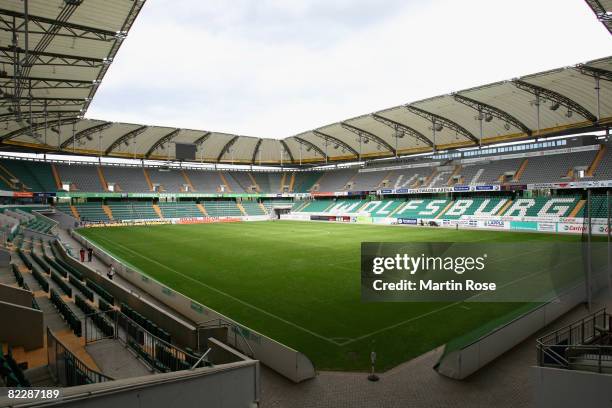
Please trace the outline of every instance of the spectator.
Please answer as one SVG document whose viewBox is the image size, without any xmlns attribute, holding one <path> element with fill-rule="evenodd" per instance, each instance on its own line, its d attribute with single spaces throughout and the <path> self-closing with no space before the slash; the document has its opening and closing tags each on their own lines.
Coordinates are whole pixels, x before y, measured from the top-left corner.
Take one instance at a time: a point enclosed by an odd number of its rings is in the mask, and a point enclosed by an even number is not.
<svg viewBox="0 0 612 408">
<path fill-rule="evenodd" d="M 107 278 L 108 276 L 109 280 L 113 280 L 113 277 L 115 274 L 114 266 L 112 265 L 111 264 L 107 273 Z"/>
<path fill-rule="evenodd" d="M 88 257 L 88 262 L 92 262 L 93 254 L 93 250 L 90 246 L 87 251 Z"/>
<path fill-rule="evenodd" d="M 79 252 L 80 254 L 80 258 L 81 262 L 84 262 L 85 258 L 85 249 L 83 248 L 81 248 Z"/>
</svg>

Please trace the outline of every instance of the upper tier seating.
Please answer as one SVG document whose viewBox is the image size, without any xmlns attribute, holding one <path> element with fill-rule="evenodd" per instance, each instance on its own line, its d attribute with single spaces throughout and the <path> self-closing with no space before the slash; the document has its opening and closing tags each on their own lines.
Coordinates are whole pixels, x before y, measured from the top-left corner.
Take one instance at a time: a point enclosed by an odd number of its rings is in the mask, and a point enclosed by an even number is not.
<svg viewBox="0 0 612 408">
<path fill-rule="evenodd" d="M 50 163 L 29 161 L 25 160 L 14 160 L 2 159 L 0 162 L 0 176 L 0 184 L 0 188 L 10 190 L 11 188 L 1 179 L 4 178 L 10 183 L 11 174 L 26 186 L 28 191 L 39 192 L 53 192 L 58 191 L 52 173 Z"/>
<path fill-rule="evenodd" d="M 308 172 L 295 172 L 295 178 L 293 192 L 298 193 L 308 193 L 315 183 L 320 179 L 323 174 L 322 172 L 310 171 Z"/>
<path fill-rule="evenodd" d="M 220 187 L 223 183 L 219 174 L 219 172 L 213 171 L 185 170 L 184 171 L 188 177 L 192 184 L 195 191 L 203 193 L 217 193 L 220 191 Z"/>
<path fill-rule="evenodd" d="M 353 177 L 357 175 L 357 169 L 343 169 L 339 170 L 335 170 L 326 172 L 318 181 L 319 185 L 318 192 L 330 192 L 341 191 L 345 190 L 346 184 L 353 179 Z"/>
<path fill-rule="evenodd" d="M 74 187 L 77 191 L 92 192 L 104 192 L 105 189 L 100 180 L 97 166 L 87 165 L 78 165 L 58 164 L 56 167 L 58 171 L 60 179 L 63 185 L 67 183 L 71 184 L 71 191 Z"/>
<path fill-rule="evenodd" d="M 384 179 L 388 181 L 385 188 L 396 189 L 406 189 L 414 187 L 421 186 L 420 179 L 426 179 L 432 173 L 432 169 L 428 167 L 423 168 L 411 168 L 391 171 Z"/>
<path fill-rule="evenodd" d="M 184 185 L 187 184 L 180 171 L 176 170 L 162 170 L 154 168 L 148 168 L 147 171 L 149 175 L 151 181 L 153 185 L 157 184 L 161 186 L 161 190 L 160 191 L 172 193 L 184 192 Z"/>
<path fill-rule="evenodd" d="M 387 172 L 383 171 L 376 171 L 372 172 L 358 172 L 352 181 L 352 187 L 349 189 L 352 191 L 370 191 L 377 190 L 380 185 L 385 178 Z"/>
<path fill-rule="evenodd" d="M 223 174 L 232 192 L 254 192 L 251 188 L 254 184 L 252 179 L 249 176 L 248 172 L 227 172 Z"/>
<path fill-rule="evenodd" d="M 143 169 L 140 167 L 118 167 L 104 166 L 102 169 L 106 180 L 108 184 L 114 184 L 119 186 L 120 190 L 126 192 L 149 192 L 150 190 L 144 175 Z"/>
<path fill-rule="evenodd" d="M 280 179 L 281 181 L 280 173 L 270 173 L 256 172 L 252 172 L 251 174 L 255 180 L 259 188 L 259 191 L 263 193 L 280 192 Z"/>
<path fill-rule="evenodd" d="M 500 179 L 503 180 L 503 176 L 507 173 L 516 173 L 519 169 L 524 160 L 525 159 L 505 159 L 503 160 L 499 160 L 482 162 L 471 164 L 463 164 L 458 174 L 461 176 L 461 184 L 470 185 L 485 185 L 500 184 Z"/>
<path fill-rule="evenodd" d="M 520 180 L 521 184 L 526 183 L 546 183 L 567 181 L 572 179 L 567 177 L 569 171 L 577 167 L 582 167 L 587 168 L 592 163 L 597 151 L 587 151 L 565 154 L 560 154 L 537 157 L 532 157 L 528 158 L 528 164 Z"/>
</svg>

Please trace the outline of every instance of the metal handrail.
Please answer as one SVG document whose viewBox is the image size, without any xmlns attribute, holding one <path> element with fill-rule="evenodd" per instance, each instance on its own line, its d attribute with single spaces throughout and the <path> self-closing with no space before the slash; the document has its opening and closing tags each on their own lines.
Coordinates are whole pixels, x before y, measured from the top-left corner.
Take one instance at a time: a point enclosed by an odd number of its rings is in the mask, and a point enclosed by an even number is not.
<svg viewBox="0 0 612 408">
<path fill-rule="evenodd" d="M 63 354 L 68 355 L 71 359 L 77 363 L 91 381 L 95 383 L 101 382 L 112 381 L 115 379 L 113 378 L 90 368 L 81 360 L 73 353 L 67 348 L 65 344 L 61 342 L 49 328 L 47 328 L 47 339 L 51 338 L 56 343 L 56 347 L 53 351 L 56 355 L 55 359 L 57 359 L 57 349 L 57 345 L 61 346 L 63 350 Z M 48 353 L 52 351 L 48 348 Z M 97 379 L 100 381 L 95 381 Z"/>
<path fill-rule="evenodd" d="M 201 362 L 210 352 L 213 349 L 209 348 L 197 361 L 191 368 L 190 370 L 194 370 Z"/>
</svg>

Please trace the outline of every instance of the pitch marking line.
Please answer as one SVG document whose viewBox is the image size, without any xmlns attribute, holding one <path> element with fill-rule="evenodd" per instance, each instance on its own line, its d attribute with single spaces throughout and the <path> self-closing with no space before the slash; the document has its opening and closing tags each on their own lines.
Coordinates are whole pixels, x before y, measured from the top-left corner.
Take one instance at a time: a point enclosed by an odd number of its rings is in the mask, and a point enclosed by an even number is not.
<svg viewBox="0 0 612 408">
<path fill-rule="evenodd" d="M 119 246 L 125 250 L 146 260 L 155 264 L 188 280 L 198 284 L 210 290 L 227 297 L 239 303 L 268 316 L 276 319 L 286 324 L 303 331 L 318 338 L 341 347 L 341 343 L 321 335 L 287 320 L 244 301 L 218 289 L 204 283 L 194 278 L 184 274 L 166 265 L 148 257 L 132 250 L 125 246 L 116 242 L 112 242 L 104 238 L 101 239 L 111 244 Z"/>
<path fill-rule="evenodd" d="M 428 312 L 397 323 L 377 330 L 350 340 L 344 342 L 340 344 L 342 346 L 364 339 L 383 332 L 423 318 L 434 314 L 449 308 L 465 302 L 468 298 L 442 307 Z M 520 277 L 499 286 L 499 289 L 512 285 L 530 277 L 539 275 L 549 271 L 551 268 L 542 271 L 534 272 L 534 273 Z M 539 252 L 542 250 L 536 250 L 526 253 L 529 254 Z M 513 257 L 501 258 L 498 261 L 514 258 Z M 471 297 L 472 298 L 480 296 L 481 292 Z"/>
<path fill-rule="evenodd" d="M 342 342 L 338 342 L 332 338 L 328 338 L 296 324 L 280 317 L 213 287 L 195 279 L 148 257 L 137 252 L 121 244 L 114 242 L 102 237 L 97 237 L 107 242 L 120 247 L 142 258 L 200 285 L 240 303 L 270 317 L 271 317 L 323 340 L 341 347 L 366 338 L 420 319 L 424 317 L 430 316 L 464 302 L 464 300 L 455 302 L 442 307 L 397 323 L 358 337 Z M 518 278 L 503 285 L 503 287 L 513 284 L 526 278 L 533 275 L 537 275 L 544 272 L 536 272 L 536 273 Z M 539 250 L 530 252 L 539 252 Z"/>
</svg>

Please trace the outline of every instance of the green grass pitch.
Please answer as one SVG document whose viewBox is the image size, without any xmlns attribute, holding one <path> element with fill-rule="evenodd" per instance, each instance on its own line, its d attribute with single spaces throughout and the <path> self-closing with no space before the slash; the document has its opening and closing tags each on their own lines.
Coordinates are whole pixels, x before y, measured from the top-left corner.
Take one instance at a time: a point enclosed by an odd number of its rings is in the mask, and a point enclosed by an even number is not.
<svg viewBox="0 0 612 408">
<path fill-rule="evenodd" d="M 319 370 L 366 370 L 369 366 L 369 353 L 374 346 L 378 354 L 378 369 L 388 369 L 513 312 L 526 305 L 514 303 L 471 303 L 467 304 L 429 303 L 360 303 L 360 242 L 365 241 L 406 242 L 427 241 L 451 241 L 456 242 L 549 240 L 552 236 L 541 234 L 451 230 L 447 229 L 354 225 L 308 222 L 275 221 L 223 224 L 146 226 L 81 229 L 80 233 L 158 281 L 227 316 L 307 355 Z M 554 239 L 575 240 L 580 238 L 556 235 Z"/>
</svg>

